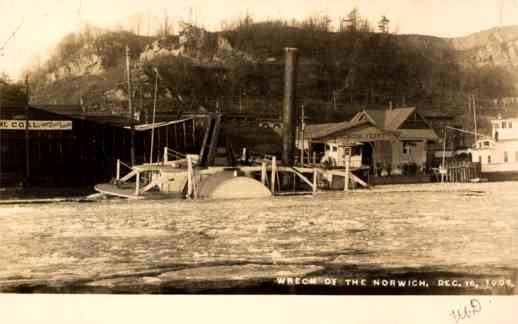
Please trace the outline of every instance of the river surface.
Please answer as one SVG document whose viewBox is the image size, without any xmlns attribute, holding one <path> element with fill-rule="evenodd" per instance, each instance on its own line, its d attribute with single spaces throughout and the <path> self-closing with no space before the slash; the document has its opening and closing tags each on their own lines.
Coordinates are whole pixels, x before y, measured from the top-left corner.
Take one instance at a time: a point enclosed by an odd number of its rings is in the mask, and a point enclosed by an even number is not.
<svg viewBox="0 0 518 324">
<path fill-rule="evenodd" d="M 330 192 L 314 195 L 241 200 L 152 200 L 130 201 L 119 199 L 90 202 L 73 202 L 0 205 L 0 292 L 46 292 L 201 293 L 215 291 L 265 293 L 310 293 L 317 292 L 339 293 L 370 292 L 359 287 L 321 287 L 332 279 L 357 278 L 406 278 L 429 279 L 439 293 L 464 293 L 467 289 L 442 290 L 437 287 L 437 279 L 473 279 L 480 283 L 486 279 L 506 279 L 506 285 L 500 290 L 486 288 L 478 292 L 516 293 L 518 261 L 518 182 L 471 184 L 431 184 L 380 186 L 373 190 L 360 190 L 350 193 Z M 287 288 L 275 282 L 279 278 L 320 278 L 319 284 L 310 288 L 293 285 Z"/>
</svg>

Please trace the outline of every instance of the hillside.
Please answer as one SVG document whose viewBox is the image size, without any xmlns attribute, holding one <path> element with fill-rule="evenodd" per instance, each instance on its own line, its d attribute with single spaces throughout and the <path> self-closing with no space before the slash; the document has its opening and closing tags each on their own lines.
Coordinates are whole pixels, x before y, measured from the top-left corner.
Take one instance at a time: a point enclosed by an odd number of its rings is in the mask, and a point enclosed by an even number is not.
<svg viewBox="0 0 518 324">
<path fill-rule="evenodd" d="M 283 48 L 289 46 L 299 48 L 300 60 L 298 98 L 312 120 L 333 120 L 351 114 L 364 107 L 386 107 L 391 100 L 396 105 L 416 105 L 421 108 L 461 113 L 466 110 L 469 96 L 474 93 L 481 108 L 491 109 L 498 108 L 494 99 L 517 96 L 518 82 L 518 27 L 495 29 L 456 39 L 446 39 L 417 35 L 399 35 L 364 32 L 331 32 L 315 28 L 294 27 L 280 22 L 244 24 L 230 30 L 214 33 L 186 24 L 178 34 L 160 38 L 137 36 L 128 32 L 106 32 L 95 30 L 65 37 L 47 64 L 33 71 L 32 102 L 70 104 L 82 102 L 89 111 L 112 111 L 124 114 L 127 110 L 127 93 L 124 52 L 126 44 L 130 47 L 132 65 L 133 95 L 137 108 L 145 117 L 152 104 L 155 77 L 153 68 L 157 68 L 161 77 L 159 84 L 159 111 L 171 114 L 191 109 L 246 111 L 269 114 L 278 113 L 282 98 Z"/>
</svg>

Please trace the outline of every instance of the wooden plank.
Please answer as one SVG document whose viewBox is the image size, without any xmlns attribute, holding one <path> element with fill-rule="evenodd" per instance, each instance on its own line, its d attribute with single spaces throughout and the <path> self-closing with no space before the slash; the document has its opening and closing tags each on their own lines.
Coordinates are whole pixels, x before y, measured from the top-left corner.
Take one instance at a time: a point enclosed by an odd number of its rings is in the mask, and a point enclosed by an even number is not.
<svg viewBox="0 0 518 324">
<path fill-rule="evenodd" d="M 352 180 L 366 188 L 370 188 L 370 186 L 365 182 L 356 176 L 354 174 L 350 173 L 350 176 Z"/>
<path fill-rule="evenodd" d="M 313 189 L 313 183 L 308 179 L 300 172 L 295 168 L 297 167 L 293 167 L 292 169 L 295 174 L 300 178 Z"/>
<path fill-rule="evenodd" d="M 134 190 L 131 188 L 120 188 L 114 185 L 110 184 L 99 184 L 94 187 L 95 190 L 103 194 L 124 198 L 133 199 L 143 199 L 143 196 L 138 196 L 134 195 Z"/>
<path fill-rule="evenodd" d="M 350 178 L 357 183 L 363 186 L 364 187 L 369 188 L 369 185 L 365 182 L 356 176 L 352 173 L 349 173 Z M 334 170 L 330 171 L 327 171 L 332 175 L 336 175 L 340 176 L 345 177 L 345 172 L 341 171 Z"/>
<path fill-rule="evenodd" d="M 311 195 L 314 193 L 311 191 L 297 191 L 281 192 L 279 191 L 274 194 L 277 196 L 283 196 L 300 195 Z"/>
</svg>

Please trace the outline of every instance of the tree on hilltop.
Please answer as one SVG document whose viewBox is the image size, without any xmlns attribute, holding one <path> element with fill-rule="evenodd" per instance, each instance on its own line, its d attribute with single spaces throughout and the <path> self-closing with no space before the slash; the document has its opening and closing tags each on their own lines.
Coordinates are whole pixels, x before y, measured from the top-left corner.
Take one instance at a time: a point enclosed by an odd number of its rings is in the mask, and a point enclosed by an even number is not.
<svg viewBox="0 0 518 324">
<path fill-rule="evenodd" d="M 383 14 L 381 18 L 378 22 L 378 30 L 382 33 L 388 33 L 389 31 L 389 26 L 390 20 L 384 15 Z"/>
</svg>

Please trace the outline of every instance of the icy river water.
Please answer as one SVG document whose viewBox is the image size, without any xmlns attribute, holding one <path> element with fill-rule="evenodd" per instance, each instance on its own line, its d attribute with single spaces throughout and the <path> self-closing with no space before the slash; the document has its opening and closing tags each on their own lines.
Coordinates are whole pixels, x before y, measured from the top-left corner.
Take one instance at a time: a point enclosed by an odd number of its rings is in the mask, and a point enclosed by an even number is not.
<svg viewBox="0 0 518 324">
<path fill-rule="evenodd" d="M 518 281 L 518 182 L 471 184 L 434 184 L 381 186 L 371 191 L 363 190 L 351 193 L 331 192 L 308 196 L 277 197 L 266 199 L 205 201 L 161 200 L 127 201 L 122 199 L 81 202 L 0 205 L 0 291 L 6 292 L 117 293 L 325 293 L 336 294 L 363 293 L 489 293 L 516 294 Z M 391 288 L 389 279 L 420 280 L 423 284 L 408 290 Z M 305 285 L 301 285 L 301 278 L 308 278 Z"/>
</svg>

